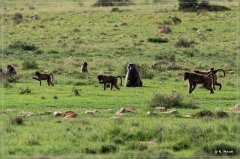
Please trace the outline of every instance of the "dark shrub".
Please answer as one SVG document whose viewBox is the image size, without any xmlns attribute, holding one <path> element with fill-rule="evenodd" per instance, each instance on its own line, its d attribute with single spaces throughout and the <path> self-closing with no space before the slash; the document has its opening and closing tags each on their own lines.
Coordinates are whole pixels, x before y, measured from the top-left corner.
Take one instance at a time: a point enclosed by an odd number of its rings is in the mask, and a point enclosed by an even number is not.
<svg viewBox="0 0 240 159">
<path fill-rule="evenodd" d="M 178 151 L 190 148 L 189 144 L 186 142 L 185 142 L 181 141 L 183 142 L 179 142 L 174 145 L 173 144 L 173 148 L 172 146 L 173 151 Z"/>
<path fill-rule="evenodd" d="M 20 41 L 16 41 L 14 42 L 8 46 L 9 49 L 18 50 L 33 51 L 37 50 L 39 48 L 33 44 L 28 43 Z"/>
<path fill-rule="evenodd" d="M 22 22 L 23 17 L 21 13 L 15 13 L 12 18 L 14 22 L 18 24 Z"/>
<path fill-rule="evenodd" d="M 200 111 L 195 114 L 194 116 L 197 117 L 212 117 L 215 115 L 209 110 L 205 110 L 207 109 Z"/>
<path fill-rule="evenodd" d="M 218 111 L 216 115 L 217 115 L 218 118 L 222 118 L 229 117 L 228 113 L 223 111 Z"/>
<path fill-rule="evenodd" d="M 22 62 L 23 70 L 33 69 L 37 69 L 38 67 L 38 65 L 35 60 L 24 60 L 23 64 Z"/>
<path fill-rule="evenodd" d="M 237 145 L 235 145 L 235 144 L 224 141 L 214 141 L 216 142 L 211 142 L 203 147 L 204 152 L 205 152 L 212 155 L 217 155 L 217 156 L 221 155 L 225 155 L 232 156 L 237 155 L 238 151 L 239 151 L 237 147 Z"/>
<path fill-rule="evenodd" d="M 189 41 L 185 39 L 181 38 L 175 43 L 175 47 L 182 47 L 187 48 L 192 46 L 193 43 L 194 45 L 194 41 L 193 40 Z"/>
<path fill-rule="evenodd" d="M 167 43 L 169 40 L 167 38 L 161 39 L 163 38 L 148 38 L 148 42 L 159 43 Z"/>
<path fill-rule="evenodd" d="M 11 124 L 16 124 L 20 125 L 23 124 L 23 117 L 19 116 L 18 116 L 14 118 L 10 117 L 12 118 L 9 118 L 10 125 Z"/>
<path fill-rule="evenodd" d="M 111 144 L 106 144 L 108 145 L 102 145 L 101 149 L 101 153 L 112 153 L 110 152 L 115 153 L 117 151 L 117 147 L 115 145 Z"/>
<path fill-rule="evenodd" d="M 148 148 L 147 145 L 137 142 L 133 142 L 129 144 L 127 148 L 129 149 L 127 150 L 137 150 L 142 151 L 147 149 Z"/>
</svg>

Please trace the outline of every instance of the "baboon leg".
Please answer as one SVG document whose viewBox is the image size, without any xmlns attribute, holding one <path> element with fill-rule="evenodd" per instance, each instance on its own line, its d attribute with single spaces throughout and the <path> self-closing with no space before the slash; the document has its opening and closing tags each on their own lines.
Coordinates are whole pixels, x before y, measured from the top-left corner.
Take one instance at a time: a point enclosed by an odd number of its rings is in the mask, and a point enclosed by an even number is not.
<svg viewBox="0 0 240 159">
<path fill-rule="evenodd" d="M 106 83 L 104 83 L 104 90 L 106 90 Z"/>
<path fill-rule="evenodd" d="M 219 86 L 219 89 L 220 91 L 222 86 L 221 83 L 215 82 L 215 85 Z"/>
<path fill-rule="evenodd" d="M 119 90 L 121 89 L 116 85 L 118 84 L 114 84 L 115 88 Z"/>
<path fill-rule="evenodd" d="M 112 90 L 113 86 L 112 82 L 111 84 L 110 82 L 110 90 Z"/>
<path fill-rule="evenodd" d="M 192 88 L 193 88 L 191 83 L 189 83 L 189 94 L 191 94 L 193 90 Z"/>
<path fill-rule="evenodd" d="M 129 87 L 131 86 L 131 81 L 129 80 L 127 80 L 126 86 Z"/>
<path fill-rule="evenodd" d="M 135 86 L 139 86 L 142 87 L 142 81 L 139 79 L 138 79 L 135 84 Z"/>
<path fill-rule="evenodd" d="M 193 89 L 194 91 L 197 85 L 195 82 L 192 87 L 191 93 L 192 91 L 193 93 Z"/>
<path fill-rule="evenodd" d="M 213 89 L 211 85 L 209 86 L 208 82 L 204 82 L 203 85 L 204 88 L 208 90 L 210 90 L 210 94 L 214 94 L 214 93 Z"/>
</svg>

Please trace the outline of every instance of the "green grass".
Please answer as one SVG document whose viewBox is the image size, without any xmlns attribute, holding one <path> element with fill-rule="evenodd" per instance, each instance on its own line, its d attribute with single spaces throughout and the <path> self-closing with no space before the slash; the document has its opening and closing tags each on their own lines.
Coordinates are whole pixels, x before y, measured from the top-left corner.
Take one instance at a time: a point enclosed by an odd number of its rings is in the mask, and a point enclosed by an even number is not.
<svg viewBox="0 0 240 159">
<path fill-rule="evenodd" d="M 77 3 L 26 3 L 3 3 L 2 21 L 3 25 L 3 41 L 1 45 L 3 52 L 1 58 L 3 70 L 10 63 L 17 69 L 19 80 L 7 82 L 4 78 L 1 88 L 1 125 L 3 129 L 0 129 L 2 151 L 0 153 L 1 157 L 30 157 L 37 156 L 53 158 L 63 158 L 67 156 L 78 157 L 110 157 L 137 158 L 141 156 L 146 158 L 169 157 L 221 157 L 213 151 L 220 149 L 227 149 L 230 153 L 224 153 L 223 156 L 239 155 L 239 135 L 238 116 L 228 110 L 238 102 L 238 80 L 237 45 L 237 22 L 238 12 L 236 3 L 212 2 L 230 7 L 231 11 L 219 12 L 177 12 L 177 1 L 170 3 L 142 4 L 117 8 L 122 12 L 111 12 L 113 7 L 90 7 L 93 2 L 89 3 L 82 1 L 85 7 L 81 7 Z M 199 84 L 192 94 L 188 94 L 188 83 L 178 74 L 195 69 L 207 70 L 211 67 L 225 69 L 227 72 L 225 78 L 222 73 L 218 73 L 219 80 L 222 84 L 222 90 L 215 90 L 215 94 L 211 94 Z M 102 85 L 98 83 L 97 75 L 108 71 L 112 75 L 119 75 L 123 77 L 123 85 L 126 71 L 124 67 L 129 62 L 136 63 L 142 75 L 143 87 L 129 88 L 122 86 L 119 90 L 103 90 Z M 39 82 L 32 79 L 33 73 L 37 70 L 41 72 L 46 71 L 54 74 L 54 86 L 50 88 L 44 80 L 39 87 Z M 155 31 L 167 21 L 169 16 L 181 18 L 182 23 L 176 25 L 170 24 L 171 32 L 168 34 L 156 35 Z M 52 116 L 55 111 L 62 112 L 72 110 L 79 115 L 74 119 L 64 119 Z M 177 114 L 165 114 L 154 109 L 155 106 L 166 106 L 168 111 L 177 110 Z M 17 11 L 23 15 L 23 21 L 17 25 L 11 18 Z M 89 64 L 89 74 L 80 73 L 81 64 L 86 60 Z M 134 113 L 125 113 L 122 117 L 115 114 L 122 108 L 134 109 Z M 32 112 L 37 115 L 19 119 L 20 112 Z M 147 39 L 168 39 L 168 43 L 153 43 Z M 33 21 L 28 18 L 37 11 L 40 19 Z M 99 110 L 95 115 L 85 114 L 85 110 Z M 181 42 L 191 43 L 190 47 L 175 46 Z M 204 117 L 200 115 L 209 110 L 213 115 Z M 73 87 L 80 90 L 78 96 L 72 91 Z M 126 22 L 127 26 L 117 26 L 122 22 Z M 175 100 L 179 100 L 180 104 L 170 104 Z M 28 50 L 34 45 L 38 50 Z M 12 109 L 16 112 L 4 112 L 8 109 Z M 154 115 L 146 115 L 150 110 Z M 227 116 L 220 116 L 223 112 L 227 113 Z M 184 118 L 187 114 L 191 118 Z M 35 8 L 30 10 L 29 5 Z M 164 99 L 166 102 L 157 102 Z M 183 97 L 177 99 L 177 95 Z M 157 104 L 152 107 L 151 103 Z M 148 1 L 140 1 L 144 3 Z"/>
</svg>

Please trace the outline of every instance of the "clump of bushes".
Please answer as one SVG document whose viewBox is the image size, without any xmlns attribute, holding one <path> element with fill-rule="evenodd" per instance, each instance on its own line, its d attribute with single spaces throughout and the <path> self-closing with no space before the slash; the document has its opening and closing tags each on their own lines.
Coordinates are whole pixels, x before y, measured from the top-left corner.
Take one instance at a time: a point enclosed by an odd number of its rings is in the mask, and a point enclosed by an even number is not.
<svg viewBox="0 0 240 159">
<path fill-rule="evenodd" d="M 26 88 L 20 87 L 20 91 L 19 94 L 31 93 L 31 91 L 27 86 Z"/>
<path fill-rule="evenodd" d="M 193 40 L 189 41 L 185 39 L 181 38 L 175 43 L 175 47 L 180 47 L 187 48 L 193 46 L 191 45 L 195 43 Z"/>
<path fill-rule="evenodd" d="M 214 115 L 214 113 L 209 110 L 205 110 L 207 109 L 200 111 L 195 114 L 194 116 L 197 117 L 213 117 Z"/>
<path fill-rule="evenodd" d="M 149 107 L 153 108 L 157 107 L 161 107 L 162 106 L 166 108 L 189 108 L 194 109 L 199 108 L 196 106 L 196 102 L 193 102 L 191 99 L 188 103 L 184 103 L 183 101 L 184 97 L 183 94 L 174 92 L 171 94 L 165 94 L 158 91 L 159 92 L 155 92 L 150 100 L 149 102 L 148 100 Z"/>
<path fill-rule="evenodd" d="M 25 42 L 20 41 L 16 41 L 14 42 L 8 46 L 9 49 L 18 50 L 33 51 L 37 50 L 39 48 L 33 44 L 32 44 Z"/>
<path fill-rule="evenodd" d="M 159 43 L 167 43 L 169 40 L 167 38 L 161 39 L 163 38 L 148 38 L 148 42 Z"/>
<path fill-rule="evenodd" d="M 24 62 L 22 64 L 23 70 L 33 69 L 37 69 L 38 68 L 38 64 L 37 64 L 36 60 L 31 60 L 33 59 L 29 60 L 24 60 Z"/>
<path fill-rule="evenodd" d="M 217 156 L 221 155 L 232 156 L 238 155 L 237 154 L 239 150 L 238 151 L 237 145 L 235 145 L 231 143 L 224 141 L 214 141 L 216 142 L 206 144 L 203 148 L 203 151 L 207 153 L 213 155 L 217 155 Z"/>
<path fill-rule="evenodd" d="M 19 116 L 15 117 L 14 118 L 12 117 L 9 118 L 9 123 L 13 125 L 16 124 L 20 125 L 23 124 L 24 120 L 23 121 L 23 117 Z"/>
<path fill-rule="evenodd" d="M 22 22 L 23 18 L 22 14 L 20 13 L 15 13 L 12 18 L 15 23 L 18 24 Z"/>
</svg>

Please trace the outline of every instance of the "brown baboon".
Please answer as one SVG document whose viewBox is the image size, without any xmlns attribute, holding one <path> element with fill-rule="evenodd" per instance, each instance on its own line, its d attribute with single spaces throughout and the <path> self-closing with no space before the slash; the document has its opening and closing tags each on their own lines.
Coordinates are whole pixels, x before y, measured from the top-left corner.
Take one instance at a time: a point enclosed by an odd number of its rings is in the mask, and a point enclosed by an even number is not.
<svg viewBox="0 0 240 159">
<path fill-rule="evenodd" d="M 41 80 L 47 80 L 48 85 L 50 86 L 51 83 L 52 87 L 54 85 L 53 82 L 53 74 L 49 73 L 51 74 L 41 74 L 41 73 L 37 71 L 33 74 L 36 76 L 37 76 L 37 78 L 33 77 L 33 79 L 40 81 L 40 87 L 41 85 Z M 51 77 L 52 75 L 52 79 Z"/>
<path fill-rule="evenodd" d="M 129 63 L 127 67 L 127 71 L 125 81 L 125 87 L 129 87 L 133 86 L 135 87 L 137 86 L 142 87 L 143 84 L 141 79 L 139 71 L 136 69 L 136 65 L 132 63 Z"/>
<path fill-rule="evenodd" d="M 110 83 L 110 89 L 111 91 L 114 85 L 118 90 L 120 89 L 117 85 L 117 83 L 118 79 L 116 78 L 120 78 L 121 80 L 121 87 L 122 85 L 122 77 L 120 76 L 113 76 L 103 75 L 101 74 L 97 76 L 97 77 L 99 81 L 100 84 L 101 82 L 104 86 L 104 90 L 106 90 L 106 84 L 109 83 Z"/>
<path fill-rule="evenodd" d="M 210 94 L 213 94 L 214 93 L 213 88 L 214 78 L 213 73 L 210 72 L 209 74 L 200 74 L 192 72 L 185 72 L 184 75 L 184 80 L 187 80 L 188 78 L 189 84 L 189 93 L 192 93 L 195 88 L 196 88 L 197 84 L 203 84 L 203 87 L 208 90 L 210 90 Z"/>
<path fill-rule="evenodd" d="M 215 88 L 216 90 L 215 85 L 219 86 L 219 90 L 221 90 L 222 87 L 221 82 L 220 84 L 217 80 L 217 74 L 215 74 L 219 71 L 223 71 L 225 77 L 225 70 L 221 69 L 214 70 L 214 68 L 210 68 L 210 70 L 208 71 L 202 71 L 194 70 L 195 73 L 204 74 L 209 74 L 210 72 L 213 73 L 214 80 L 213 87 L 215 91 Z"/>
<path fill-rule="evenodd" d="M 81 72 L 88 72 L 87 66 L 88 66 L 87 62 L 84 62 L 81 67 Z"/>
<path fill-rule="evenodd" d="M 11 65 L 7 65 L 6 72 L 6 74 L 5 72 L 6 76 L 13 76 L 17 74 L 16 69 L 15 70 L 14 66 Z"/>
</svg>

